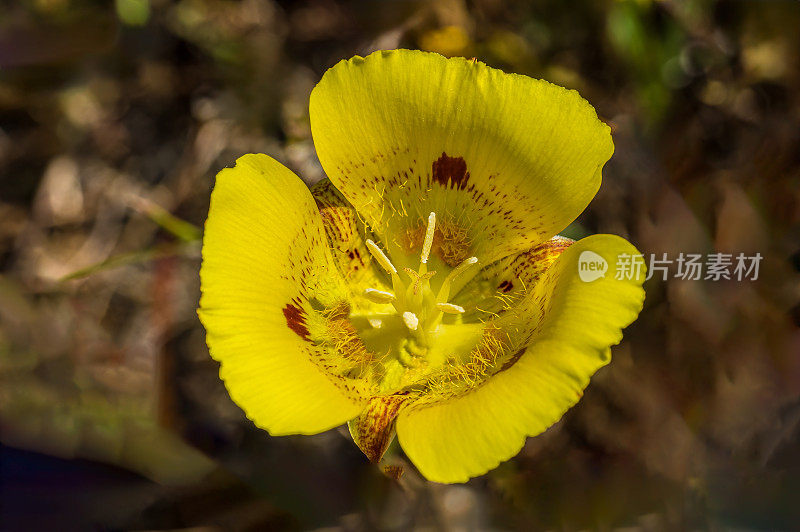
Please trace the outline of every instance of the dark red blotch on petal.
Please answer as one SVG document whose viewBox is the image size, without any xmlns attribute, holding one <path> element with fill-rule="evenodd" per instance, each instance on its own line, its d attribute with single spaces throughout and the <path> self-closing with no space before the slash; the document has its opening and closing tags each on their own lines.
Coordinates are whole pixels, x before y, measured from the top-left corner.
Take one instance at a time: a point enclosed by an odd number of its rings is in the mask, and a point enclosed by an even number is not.
<svg viewBox="0 0 800 532">
<path fill-rule="evenodd" d="M 306 325 L 306 315 L 303 309 L 289 302 L 282 310 L 286 320 L 287 326 L 303 339 L 307 341 L 309 340 L 309 331 Z"/>
<path fill-rule="evenodd" d="M 440 158 L 432 163 L 432 180 L 444 186 L 448 186 L 448 182 L 451 187 L 460 190 L 465 188 L 470 176 L 468 172 L 466 163 L 462 157 L 451 157 L 443 152 Z"/>
</svg>

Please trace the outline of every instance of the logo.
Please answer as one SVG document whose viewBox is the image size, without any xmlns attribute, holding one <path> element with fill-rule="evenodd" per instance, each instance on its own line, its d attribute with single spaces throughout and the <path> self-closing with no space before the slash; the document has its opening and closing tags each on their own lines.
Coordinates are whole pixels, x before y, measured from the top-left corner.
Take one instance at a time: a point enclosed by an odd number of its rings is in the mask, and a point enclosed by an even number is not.
<svg viewBox="0 0 800 532">
<path fill-rule="evenodd" d="M 586 250 L 580 254 L 578 262 L 578 271 L 580 279 L 584 282 L 591 282 L 604 277 L 608 269 L 608 263 L 602 256 L 592 251 Z"/>
</svg>

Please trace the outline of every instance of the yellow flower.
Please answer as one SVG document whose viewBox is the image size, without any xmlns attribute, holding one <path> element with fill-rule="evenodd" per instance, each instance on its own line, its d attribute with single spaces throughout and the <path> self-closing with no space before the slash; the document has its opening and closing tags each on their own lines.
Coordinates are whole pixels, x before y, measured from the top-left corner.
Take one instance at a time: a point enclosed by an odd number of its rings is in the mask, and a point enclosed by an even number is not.
<svg viewBox="0 0 800 532">
<path fill-rule="evenodd" d="M 292 172 L 265 155 L 246 155 L 218 174 L 204 235 L 200 311 L 211 355 L 221 363 L 220 374 L 234 400 L 254 423 L 274 435 L 318 433 L 348 422 L 353 439 L 371 460 L 378 461 L 396 434 L 405 453 L 427 479 L 458 483 L 490 470 L 519 452 L 526 438 L 543 432 L 578 401 L 592 374 L 610 361 L 610 349 L 641 310 L 643 273 L 614 276 L 618 256 L 639 255 L 633 246 L 617 236 L 597 235 L 576 242 L 556 236 L 586 207 L 600 186 L 602 167 L 614 151 L 609 129 L 578 94 L 543 81 L 503 73 L 476 61 L 398 49 L 343 61 L 328 71 L 311 94 L 310 115 L 315 146 L 328 179 L 309 190 Z M 589 256 L 593 275 L 582 280 L 578 262 Z"/>
</svg>

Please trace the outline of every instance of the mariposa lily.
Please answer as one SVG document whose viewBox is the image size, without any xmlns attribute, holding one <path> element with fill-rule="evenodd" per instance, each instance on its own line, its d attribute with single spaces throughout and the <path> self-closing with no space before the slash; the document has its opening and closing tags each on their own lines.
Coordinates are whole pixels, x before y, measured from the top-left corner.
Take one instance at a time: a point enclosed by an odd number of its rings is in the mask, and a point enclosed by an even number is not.
<svg viewBox="0 0 800 532">
<path fill-rule="evenodd" d="M 643 303 L 643 270 L 627 276 L 613 275 L 618 257 L 639 255 L 633 246 L 618 236 L 595 235 L 576 242 L 556 235 L 580 214 L 600 187 L 602 167 L 614 152 L 609 128 L 578 93 L 546 82 L 495 70 L 477 61 L 398 49 L 343 61 L 326 72 L 309 99 L 311 128 L 319 159 L 328 178 L 310 189 L 288 169 L 266 155 L 245 155 L 217 176 L 204 235 L 199 315 L 207 331 L 207 342 L 231 396 L 255 424 L 274 435 L 319 433 L 348 422 L 354 441 L 371 460 L 378 462 L 395 436 L 408 457 L 428 480 L 457 483 L 484 473 L 518 453 L 527 437 L 542 433 L 578 401 L 591 376 L 610 360 L 610 347 L 622 339 L 622 329 L 636 319 Z M 596 275 L 582 280 L 580 269 L 583 252 L 591 252 Z"/>
</svg>

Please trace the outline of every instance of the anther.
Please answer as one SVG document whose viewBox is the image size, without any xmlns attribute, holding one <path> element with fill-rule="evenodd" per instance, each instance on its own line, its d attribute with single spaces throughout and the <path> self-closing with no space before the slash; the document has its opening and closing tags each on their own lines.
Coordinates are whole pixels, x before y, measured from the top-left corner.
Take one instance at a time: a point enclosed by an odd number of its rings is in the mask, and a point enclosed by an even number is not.
<svg viewBox="0 0 800 532">
<path fill-rule="evenodd" d="M 449 303 L 437 303 L 436 306 L 437 309 L 445 313 L 452 314 L 462 314 L 465 312 L 464 308 L 458 305 L 453 304 Z"/>
<path fill-rule="evenodd" d="M 376 260 L 388 273 L 393 274 L 397 274 L 397 270 L 386 255 L 383 252 L 371 239 L 366 239 L 366 245 L 369 251 Z"/>
<path fill-rule="evenodd" d="M 417 316 L 413 313 L 409 311 L 405 311 L 402 315 L 404 321 L 409 330 L 413 331 L 417 330 L 419 324 L 419 320 Z"/>
<path fill-rule="evenodd" d="M 421 263 L 425 264 L 427 263 L 432 246 L 435 230 L 435 218 L 436 220 L 435 211 L 429 214 L 426 231 L 421 253 Z"/>
<path fill-rule="evenodd" d="M 390 292 L 371 288 L 366 288 L 364 291 L 364 296 L 371 301 L 375 303 L 391 303 L 396 299 L 394 294 Z"/>
</svg>

